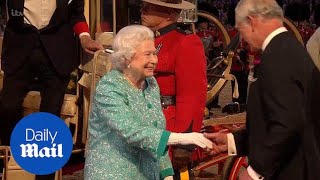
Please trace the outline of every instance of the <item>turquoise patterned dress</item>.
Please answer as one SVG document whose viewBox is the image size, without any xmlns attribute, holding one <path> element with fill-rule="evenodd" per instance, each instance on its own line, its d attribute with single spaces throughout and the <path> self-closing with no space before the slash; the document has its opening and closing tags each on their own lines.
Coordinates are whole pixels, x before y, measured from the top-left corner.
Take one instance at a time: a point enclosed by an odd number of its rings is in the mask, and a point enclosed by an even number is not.
<svg viewBox="0 0 320 180">
<path fill-rule="evenodd" d="M 85 180 L 145 180 L 157 180 L 173 174 L 173 171 L 166 145 L 170 134 L 165 128 L 165 121 L 160 102 L 159 87 L 154 77 L 146 78 L 147 88 L 143 91 L 135 88 L 126 80 L 123 74 L 116 70 L 112 70 L 101 79 L 97 86 L 89 121 L 89 140 L 86 154 L 85 173 Z"/>
</svg>

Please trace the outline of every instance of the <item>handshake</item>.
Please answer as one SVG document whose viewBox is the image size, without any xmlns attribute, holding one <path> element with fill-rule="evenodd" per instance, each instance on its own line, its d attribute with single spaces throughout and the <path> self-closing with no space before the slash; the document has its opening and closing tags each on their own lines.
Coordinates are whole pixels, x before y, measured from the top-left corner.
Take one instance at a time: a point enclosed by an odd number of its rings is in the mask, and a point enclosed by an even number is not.
<svg viewBox="0 0 320 180">
<path fill-rule="evenodd" d="M 213 133 L 206 133 L 202 134 L 202 133 L 193 132 L 191 133 L 171 133 L 171 134 L 168 141 L 168 145 L 196 145 L 204 149 L 209 152 L 210 155 L 214 155 L 222 153 L 227 152 L 228 148 L 228 141 L 227 134 L 221 132 Z"/>
</svg>

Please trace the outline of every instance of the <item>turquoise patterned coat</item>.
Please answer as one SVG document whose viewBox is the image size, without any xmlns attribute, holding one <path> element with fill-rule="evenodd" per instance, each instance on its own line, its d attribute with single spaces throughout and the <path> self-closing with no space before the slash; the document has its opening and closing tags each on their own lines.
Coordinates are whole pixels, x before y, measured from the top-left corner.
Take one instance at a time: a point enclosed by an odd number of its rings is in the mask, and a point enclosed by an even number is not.
<svg viewBox="0 0 320 180">
<path fill-rule="evenodd" d="M 170 134 L 165 128 L 165 121 L 160 102 L 159 87 L 154 77 L 146 78 L 147 88 L 143 91 L 135 88 L 124 78 L 123 74 L 116 70 L 112 70 L 101 79 L 98 84 L 96 89 L 89 121 L 89 140 L 86 154 L 85 173 L 85 180 L 134 180 L 157 180 L 173 174 L 172 166 L 168 154 L 166 145 Z"/>
</svg>

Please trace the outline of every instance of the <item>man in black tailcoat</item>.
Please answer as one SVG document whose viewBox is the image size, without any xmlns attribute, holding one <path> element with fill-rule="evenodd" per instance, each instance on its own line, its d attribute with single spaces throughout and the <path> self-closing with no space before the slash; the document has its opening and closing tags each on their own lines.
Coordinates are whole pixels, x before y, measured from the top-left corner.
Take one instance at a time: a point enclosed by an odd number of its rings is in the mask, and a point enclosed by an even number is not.
<svg viewBox="0 0 320 180">
<path fill-rule="evenodd" d="M 249 164 L 248 168 L 240 174 L 239 180 L 254 179 L 277 180 L 314 180 L 319 179 L 320 155 L 320 120 L 318 104 L 320 101 L 320 73 L 314 64 L 303 45 L 284 27 L 282 22 L 283 12 L 275 0 L 241 0 L 238 4 L 236 10 L 236 26 L 240 32 L 241 36 L 250 46 L 254 50 L 262 50 L 261 63 L 259 67 L 255 81 L 251 83 L 249 91 L 246 129 L 230 134 L 216 133 L 206 134 L 205 136 L 212 139 L 218 146 L 214 149 L 214 153 L 226 151 L 231 155 L 248 156 Z"/>
</svg>

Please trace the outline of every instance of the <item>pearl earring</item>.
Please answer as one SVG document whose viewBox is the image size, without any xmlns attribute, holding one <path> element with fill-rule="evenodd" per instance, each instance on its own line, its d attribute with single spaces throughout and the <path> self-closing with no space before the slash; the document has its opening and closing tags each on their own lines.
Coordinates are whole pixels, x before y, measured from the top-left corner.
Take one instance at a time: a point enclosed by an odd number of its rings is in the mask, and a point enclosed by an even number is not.
<svg viewBox="0 0 320 180">
<path fill-rule="evenodd" d="M 130 63 L 127 67 L 127 68 L 131 68 Z"/>
</svg>

